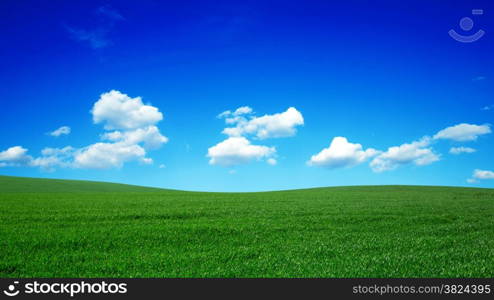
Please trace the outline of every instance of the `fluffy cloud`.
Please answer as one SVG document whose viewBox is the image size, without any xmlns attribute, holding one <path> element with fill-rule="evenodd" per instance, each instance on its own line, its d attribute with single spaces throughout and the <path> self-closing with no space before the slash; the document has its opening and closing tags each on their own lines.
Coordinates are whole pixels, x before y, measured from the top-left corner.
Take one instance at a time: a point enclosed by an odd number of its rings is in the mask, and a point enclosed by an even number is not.
<svg viewBox="0 0 494 300">
<path fill-rule="evenodd" d="M 451 147 L 449 151 L 450 154 L 458 155 L 464 153 L 473 153 L 477 151 L 473 148 L 467 147 Z"/>
<path fill-rule="evenodd" d="M 46 148 L 42 150 L 42 155 L 36 158 L 34 158 L 26 153 L 28 150 L 20 146 L 16 146 L 8 149 L 6 151 L 0 152 L 0 167 L 10 166 L 21 167 L 39 167 L 44 170 L 51 171 L 56 167 L 70 167 L 73 153 L 75 149 L 69 146 L 62 148 Z"/>
<path fill-rule="evenodd" d="M 33 159 L 30 163 L 29 166 L 36 167 L 38 167 L 46 171 L 50 171 L 50 172 L 55 170 L 55 167 L 62 166 L 66 166 L 66 163 L 56 156 L 44 156 Z"/>
<path fill-rule="evenodd" d="M 74 148 L 70 146 L 62 148 L 46 148 L 42 150 L 41 156 L 34 158 L 26 154 L 28 149 L 17 146 L 0 153 L 0 166 L 25 166 L 38 167 L 50 171 L 57 167 L 82 168 L 93 169 L 118 168 L 123 166 L 126 162 L 135 161 L 150 165 L 154 161 L 147 157 L 147 150 L 156 149 L 169 140 L 162 135 L 155 124 L 162 119 L 162 115 L 156 107 L 143 104 L 140 97 L 132 98 L 117 91 L 113 90 L 101 95 L 100 99 L 94 104 L 92 112 L 94 123 L 104 123 L 105 130 L 112 130 L 102 134 L 101 139 L 109 142 L 99 142 L 80 148 Z M 56 136 L 70 132 L 70 128 L 64 126 L 49 134 Z"/>
<path fill-rule="evenodd" d="M 463 123 L 453 126 L 449 127 L 440 131 L 435 135 L 434 134 L 434 139 L 447 139 L 460 142 L 473 141 L 477 140 L 478 136 L 491 133 L 490 125 L 486 124 L 482 125 L 478 125 Z"/>
<path fill-rule="evenodd" d="M 474 141 L 480 136 L 491 132 L 490 124 L 478 125 L 462 123 L 457 125 L 446 128 L 436 133 L 432 138 L 427 136 L 417 141 L 387 148 L 387 151 L 378 151 L 373 149 L 363 150 L 361 145 L 349 143 L 345 138 L 339 137 L 334 139 L 329 148 L 324 149 L 319 153 L 312 156 L 308 163 L 310 165 L 327 166 L 331 168 L 342 166 L 351 166 L 361 163 L 370 157 L 374 156 L 369 165 L 374 172 L 381 172 L 397 169 L 400 165 L 411 164 L 419 166 L 428 165 L 439 160 L 441 156 L 433 151 L 432 144 L 440 140 L 451 140 L 459 142 Z M 451 147 L 449 153 L 456 155 L 463 153 L 473 153 L 477 151 L 474 148 L 464 147 Z M 469 179 L 471 181 L 476 179 Z"/>
<path fill-rule="evenodd" d="M 237 108 L 235 112 L 232 114 L 236 116 L 245 114 L 249 114 L 253 112 L 252 108 L 251 108 L 247 106 L 245 106 Z"/>
<path fill-rule="evenodd" d="M 118 91 L 112 90 L 112 91 L 102 94 L 100 98 L 94 105 L 92 111 L 94 123 L 104 123 L 105 130 L 115 130 L 102 134 L 101 139 L 110 141 L 112 143 L 102 142 L 93 144 L 78 150 L 74 154 L 73 166 L 77 168 L 91 168 L 100 169 L 118 167 L 122 167 L 124 163 L 132 161 L 138 161 L 142 163 L 150 164 L 154 161 L 150 158 L 146 157 L 146 150 L 156 149 L 168 141 L 168 138 L 162 135 L 155 124 L 163 119 L 163 115 L 156 107 L 149 105 L 144 105 L 140 97 L 132 98 Z"/>
<path fill-rule="evenodd" d="M 478 180 L 485 180 L 494 179 L 494 171 L 476 169 L 473 173 L 472 178 L 467 179 L 467 182 L 472 183 L 478 182 Z"/>
<path fill-rule="evenodd" d="M 97 169 L 120 168 L 125 162 L 134 161 L 140 161 L 147 164 L 153 161 L 145 157 L 146 151 L 140 146 L 136 144 L 127 144 L 119 142 L 117 143 L 96 143 L 75 152 L 73 165 L 77 168 Z"/>
<path fill-rule="evenodd" d="M 492 171 L 476 169 L 473 174 L 473 178 L 484 180 L 487 179 L 494 179 L 494 172 Z"/>
<path fill-rule="evenodd" d="M 57 167 L 72 167 L 72 161 L 73 155 L 76 149 L 70 146 L 62 148 L 44 148 L 42 151 L 42 156 L 36 158 L 31 160 L 30 165 L 34 167 L 39 167 L 46 171 L 53 171 Z"/>
<path fill-rule="evenodd" d="M 349 167 L 357 165 L 378 154 L 379 152 L 371 148 L 364 151 L 361 144 L 355 144 L 351 143 L 344 137 L 334 137 L 329 147 L 324 149 L 317 154 L 312 156 L 308 163 L 311 166 L 318 166 L 330 168 Z"/>
<path fill-rule="evenodd" d="M 284 112 L 271 115 L 265 115 L 261 117 L 252 117 L 248 119 L 240 115 L 253 111 L 247 107 L 241 107 L 233 113 L 228 114 L 222 113 L 222 117 L 232 115 L 234 116 L 226 119 L 226 124 L 236 124 L 236 126 L 223 129 L 223 133 L 229 136 L 234 137 L 249 135 L 253 135 L 260 139 L 274 138 L 289 137 L 295 135 L 296 131 L 296 126 L 304 125 L 304 120 L 302 115 L 296 108 L 292 107 L 289 108 Z M 242 108 L 244 112 L 237 114 Z"/>
<path fill-rule="evenodd" d="M 252 145 L 249 140 L 244 137 L 231 137 L 210 148 L 209 147 L 207 157 L 211 158 L 208 162 L 212 165 L 231 166 L 246 163 L 255 160 L 259 160 L 270 156 L 274 154 L 276 150 L 274 147 L 270 147 L 257 145 Z"/>
<path fill-rule="evenodd" d="M 70 146 L 67 146 L 63 148 L 50 148 L 48 147 L 43 149 L 41 152 L 43 156 L 63 156 L 68 155 L 74 151 L 75 150 L 74 148 Z"/>
<path fill-rule="evenodd" d="M 156 126 L 147 126 L 149 127 L 139 128 L 135 130 L 122 132 L 123 131 L 115 131 L 106 133 L 102 135 L 102 138 L 106 140 L 117 142 L 128 145 L 143 143 L 144 149 L 156 149 L 168 141 L 168 138 L 162 135 L 161 134 Z"/>
<path fill-rule="evenodd" d="M 233 116 L 234 117 L 240 116 L 246 114 L 250 114 L 254 111 L 248 106 L 243 106 L 238 108 L 233 112 L 232 112 L 229 110 L 225 111 L 218 115 L 218 118 L 229 117 Z"/>
<path fill-rule="evenodd" d="M 396 169 L 398 166 L 412 163 L 418 166 L 427 165 L 439 160 L 439 155 L 433 152 L 432 148 L 429 148 L 431 140 L 428 136 L 421 139 L 421 140 L 410 143 L 403 144 L 399 146 L 390 147 L 387 151 L 380 154 L 373 159 L 370 164 L 371 167 L 374 172 L 381 172 Z"/>
<path fill-rule="evenodd" d="M 67 135 L 71 133 L 71 128 L 67 126 L 63 126 L 49 133 L 49 135 L 56 137 L 59 137 L 61 135 Z"/>
<path fill-rule="evenodd" d="M 127 95 L 115 90 L 109 91 L 111 92 L 101 94 L 100 98 L 94 105 L 92 109 L 93 120 L 96 124 L 101 123 L 105 123 L 104 128 L 108 130 L 120 129 L 129 130 L 139 128 L 141 128 L 155 124 L 163 119 L 163 115 L 156 107 L 149 105 L 143 105 L 141 97 L 131 98 Z"/>
<path fill-rule="evenodd" d="M 31 156 L 27 155 L 27 149 L 22 147 L 23 146 L 13 146 L 15 147 L 11 147 L 4 151 L 0 152 L 0 167 L 13 166 L 20 166 L 28 164 L 32 160 Z"/>
<path fill-rule="evenodd" d="M 270 157 L 275 155 L 276 151 L 275 147 L 271 147 L 260 145 L 252 145 L 248 138 L 253 137 L 261 139 L 288 137 L 296 134 L 296 126 L 303 125 L 304 121 L 301 113 L 292 107 L 288 108 L 285 112 L 259 117 L 252 116 L 254 110 L 248 106 L 242 106 L 233 111 L 227 110 L 218 115 L 218 118 L 224 118 L 226 124 L 234 125 L 235 127 L 224 128 L 223 133 L 229 136 L 227 139 L 208 149 L 209 163 L 213 165 L 232 166 L 266 158 L 266 162 L 271 165 L 277 165 L 276 158 Z"/>
</svg>

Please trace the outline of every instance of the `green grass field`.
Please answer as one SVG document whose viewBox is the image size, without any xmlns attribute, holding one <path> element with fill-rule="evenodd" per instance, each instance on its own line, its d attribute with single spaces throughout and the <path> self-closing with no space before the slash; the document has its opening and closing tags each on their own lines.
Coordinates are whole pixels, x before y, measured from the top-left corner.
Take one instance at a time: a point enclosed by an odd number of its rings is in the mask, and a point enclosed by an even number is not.
<svg viewBox="0 0 494 300">
<path fill-rule="evenodd" d="M 494 277 L 494 189 L 403 186 L 343 187 L 256 193 L 207 193 L 175 191 L 105 183 L 8 177 L 0 176 L 0 277 Z"/>
</svg>

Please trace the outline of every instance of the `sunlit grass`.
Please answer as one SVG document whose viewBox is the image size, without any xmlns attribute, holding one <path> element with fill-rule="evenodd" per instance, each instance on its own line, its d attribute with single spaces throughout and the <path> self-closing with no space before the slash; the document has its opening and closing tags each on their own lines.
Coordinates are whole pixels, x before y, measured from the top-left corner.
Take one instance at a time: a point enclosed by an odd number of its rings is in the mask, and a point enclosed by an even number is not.
<svg viewBox="0 0 494 300">
<path fill-rule="evenodd" d="M 494 190 L 465 188 L 393 186 L 327 188 L 263 193 L 202 193 L 165 190 L 101 183 L 0 177 L 0 277 L 494 277 Z"/>
</svg>

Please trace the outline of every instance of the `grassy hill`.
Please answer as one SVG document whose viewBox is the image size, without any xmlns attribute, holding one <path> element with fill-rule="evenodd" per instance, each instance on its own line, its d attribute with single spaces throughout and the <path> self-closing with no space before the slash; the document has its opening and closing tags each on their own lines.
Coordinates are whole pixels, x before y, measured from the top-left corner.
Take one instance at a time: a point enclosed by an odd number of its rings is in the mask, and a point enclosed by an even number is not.
<svg viewBox="0 0 494 300">
<path fill-rule="evenodd" d="M 138 186 L 112 183 L 76 180 L 61 180 L 55 179 L 33 178 L 20 177 L 2 176 L 0 174 L 0 193 L 81 193 L 120 192 L 150 192 L 163 191 L 162 189 Z"/>
<path fill-rule="evenodd" d="M 494 277 L 494 189 L 404 186 L 343 187 L 259 193 L 205 193 L 165 190 L 107 183 L 10 177 L 0 176 L 0 277 Z"/>
</svg>

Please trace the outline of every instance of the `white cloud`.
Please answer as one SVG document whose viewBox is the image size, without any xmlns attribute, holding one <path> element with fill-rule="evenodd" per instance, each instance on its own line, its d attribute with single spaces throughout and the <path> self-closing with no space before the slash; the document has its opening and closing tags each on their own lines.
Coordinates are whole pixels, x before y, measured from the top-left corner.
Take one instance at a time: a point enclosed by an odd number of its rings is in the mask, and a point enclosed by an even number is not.
<svg viewBox="0 0 494 300">
<path fill-rule="evenodd" d="M 71 133 L 71 128 L 67 126 L 63 126 L 49 133 L 49 135 L 56 137 L 59 137 L 61 135 L 67 135 Z"/>
<path fill-rule="evenodd" d="M 361 145 L 349 143 L 345 138 L 341 137 L 335 138 L 329 148 L 324 149 L 319 153 L 312 156 L 308 163 L 310 165 L 326 166 L 333 168 L 343 166 L 351 166 L 361 163 L 371 156 L 374 156 L 370 163 L 371 169 L 375 172 L 380 172 L 397 169 L 400 165 L 412 164 L 419 166 L 428 165 L 440 160 L 440 155 L 435 152 L 431 146 L 433 142 L 444 139 L 462 142 L 467 141 L 474 141 L 480 136 L 491 132 L 490 124 L 478 125 L 463 123 L 457 125 L 446 128 L 436 133 L 432 138 L 427 136 L 417 141 L 400 145 L 391 147 L 384 152 L 371 149 L 364 151 Z M 463 153 L 472 153 L 477 151 L 474 148 L 464 147 L 452 147 L 449 152 L 456 155 Z"/>
<path fill-rule="evenodd" d="M 476 169 L 473 174 L 473 179 L 485 180 L 490 179 L 494 179 L 494 173 L 493 171 Z"/>
<path fill-rule="evenodd" d="M 138 161 L 144 164 L 153 164 L 153 159 L 146 157 L 146 150 L 157 149 L 164 143 L 168 142 L 168 138 L 162 135 L 155 124 L 163 119 L 163 115 L 156 107 L 149 105 L 144 105 L 140 97 L 132 98 L 118 91 L 113 90 L 109 92 L 102 94 L 100 98 L 94 105 L 92 111 L 94 123 L 104 123 L 105 130 L 115 130 L 102 134 L 101 139 L 113 142 L 111 143 L 101 142 L 90 145 L 76 151 L 74 155 L 74 160 L 72 166 L 78 168 L 92 168 L 97 169 L 114 168 L 121 168 L 125 162 Z"/>
<path fill-rule="evenodd" d="M 92 109 L 93 119 L 94 123 L 105 123 L 104 128 L 108 130 L 121 129 L 129 130 L 134 129 L 141 128 L 155 124 L 163 119 L 163 115 L 156 107 L 149 105 L 143 105 L 141 97 L 131 98 L 127 95 L 113 89 L 112 91 L 102 94 L 99 99 L 94 105 Z"/>
<path fill-rule="evenodd" d="M 149 127 L 140 128 L 130 131 L 123 131 L 125 132 L 117 131 L 109 132 L 102 135 L 102 139 L 116 142 L 120 142 L 128 145 L 135 144 L 143 143 L 145 149 L 157 149 L 163 144 L 168 142 L 168 138 L 162 135 L 161 134 L 156 126 L 147 126 Z"/>
<path fill-rule="evenodd" d="M 229 138 L 208 149 L 207 157 L 211 158 L 208 162 L 212 165 L 231 166 L 246 163 L 254 160 L 258 160 L 273 155 L 276 151 L 275 147 L 271 147 L 256 145 L 252 145 L 249 140 L 244 137 L 229 137 Z"/>
<path fill-rule="evenodd" d="M 487 111 L 494 110 L 494 105 L 486 105 L 488 106 L 484 106 L 482 109 L 482 110 Z"/>
<path fill-rule="evenodd" d="M 39 167 L 44 170 L 51 171 L 56 167 L 67 167 L 71 164 L 70 160 L 71 160 L 74 148 L 68 146 L 64 148 L 46 148 L 42 150 L 42 155 L 36 158 L 34 158 L 26 153 L 28 150 L 20 146 L 10 147 L 7 151 L 0 152 L 0 167 L 10 166 L 21 167 Z"/>
<path fill-rule="evenodd" d="M 409 143 L 403 144 L 399 146 L 390 147 L 387 151 L 380 154 L 371 161 L 370 166 L 374 172 L 381 172 L 396 169 L 398 166 L 412 163 L 418 166 L 422 166 L 427 165 L 439 160 L 439 155 L 433 152 L 432 148 L 427 148 L 430 144 L 431 140 L 429 137 L 425 137 L 420 140 Z"/>
<path fill-rule="evenodd" d="M 160 164 L 159 167 L 161 169 L 166 168 L 166 165 L 162 164 Z"/>
<path fill-rule="evenodd" d="M 267 163 L 274 166 L 275 165 L 277 164 L 277 160 L 273 158 L 269 158 L 268 160 L 267 158 Z"/>
<path fill-rule="evenodd" d="M 146 152 L 141 146 L 134 144 L 128 144 L 120 142 L 116 143 L 96 143 L 82 149 L 80 149 L 75 153 L 74 158 L 73 166 L 77 168 L 98 169 L 118 168 L 122 167 L 125 162 L 134 161 L 140 161 L 144 163 L 151 163 L 145 156 Z"/>
<path fill-rule="evenodd" d="M 63 148 L 50 148 L 48 147 L 43 149 L 41 152 L 43 156 L 63 155 L 69 154 L 75 150 L 74 148 L 70 146 L 67 146 Z"/>
<path fill-rule="evenodd" d="M 229 110 L 228 110 L 226 111 L 225 111 L 217 115 L 217 118 L 221 118 L 226 117 L 231 115 L 233 113 Z"/>
<path fill-rule="evenodd" d="M 132 98 L 117 91 L 113 90 L 107 93 L 102 94 L 100 99 L 95 103 L 92 112 L 95 123 L 104 123 L 105 130 L 115 130 L 101 134 L 102 139 L 111 142 L 99 142 L 80 148 L 74 148 L 70 146 L 63 148 L 46 148 L 42 150 L 41 156 L 34 158 L 26 154 L 27 149 L 17 146 L 0 153 L 0 166 L 25 166 L 38 167 L 50 171 L 58 167 L 97 169 L 114 168 L 121 168 L 126 162 L 135 161 L 145 164 L 152 164 L 153 160 L 146 156 L 147 150 L 156 149 L 169 140 L 162 135 L 155 124 L 162 119 L 162 115 L 156 107 L 143 105 L 140 97 Z M 70 132 L 70 128 L 64 126 L 51 133 L 56 136 Z"/>
<path fill-rule="evenodd" d="M 447 139 L 460 142 L 473 141 L 477 140 L 478 136 L 491 133 L 490 125 L 486 124 L 482 125 L 478 125 L 462 123 L 451 127 L 449 127 L 440 131 L 435 135 L 434 134 L 434 139 Z"/>
<path fill-rule="evenodd" d="M 303 125 L 304 121 L 301 113 L 292 107 L 288 108 L 285 112 L 259 117 L 252 116 L 254 110 L 248 106 L 242 106 L 233 111 L 228 110 L 221 113 L 216 117 L 225 119 L 225 123 L 234 125 L 235 127 L 224 128 L 223 133 L 229 136 L 227 139 L 208 149 L 209 163 L 213 165 L 232 166 L 266 158 L 266 162 L 271 165 L 277 165 L 277 160 L 271 157 L 276 153 L 275 147 L 271 147 L 260 145 L 252 145 L 247 136 L 253 136 L 260 139 L 288 137 L 296 134 L 296 126 Z"/>
<path fill-rule="evenodd" d="M 4 151 L 0 152 L 0 167 L 13 166 L 22 166 L 28 164 L 32 160 L 31 156 L 27 155 L 27 149 L 22 147 L 23 146 L 13 146 L 15 147 L 11 147 Z"/>
<path fill-rule="evenodd" d="M 351 143 L 344 137 L 334 137 L 329 147 L 324 149 L 317 154 L 312 156 L 308 163 L 311 166 L 318 166 L 330 168 L 350 167 L 357 165 L 378 154 L 377 150 L 370 148 L 364 151 L 361 144 L 355 144 Z"/>
<path fill-rule="evenodd" d="M 234 115 L 241 109 L 247 111 L 244 106 L 233 112 L 235 113 L 229 113 L 235 117 L 231 118 L 226 118 L 226 124 L 236 124 L 236 126 L 223 129 L 223 133 L 231 137 L 235 137 L 249 135 L 254 135 L 260 139 L 288 137 L 296 135 L 296 126 L 304 125 L 304 120 L 302 115 L 296 108 L 292 107 L 289 108 L 284 112 L 271 115 L 265 115 L 261 117 L 252 117 L 248 119 L 240 115 Z M 223 118 L 225 113 L 222 112 Z"/>
<path fill-rule="evenodd" d="M 245 118 L 246 117 L 240 116 L 231 116 L 233 117 L 229 117 L 225 118 L 225 123 L 230 125 L 238 123 L 243 123 L 247 122 Z"/>
<path fill-rule="evenodd" d="M 66 166 L 65 162 L 62 161 L 59 157 L 55 156 L 44 156 L 33 159 L 30 163 L 30 166 L 34 167 L 38 167 L 46 171 L 54 171 L 56 166 L 57 167 L 62 166 Z"/>
<path fill-rule="evenodd" d="M 475 169 L 473 173 L 471 178 L 467 179 L 467 182 L 470 183 L 476 183 L 480 181 L 481 180 L 490 180 L 494 179 L 494 173 L 493 171 L 485 170 Z"/>
<path fill-rule="evenodd" d="M 238 108 L 233 112 L 232 112 L 229 110 L 223 112 L 216 117 L 220 118 L 233 116 L 234 117 L 240 116 L 246 114 L 251 114 L 253 111 L 253 109 L 248 106 L 243 106 Z"/>
<path fill-rule="evenodd" d="M 11 147 L 4 151 L 0 152 L 0 161 L 19 161 L 23 159 L 25 157 L 28 150 L 27 149 L 22 147 L 23 146 L 13 146 L 15 147 Z"/>
<path fill-rule="evenodd" d="M 143 157 L 145 158 L 141 158 L 139 161 L 144 164 L 149 164 L 149 165 L 154 163 L 153 159 L 151 158 Z"/>
<path fill-rule="evenodd" d="M 245 106 L 237 108 L 235 112 L 232 113 L 234 114 L 232 115 L 237 116 L 245 114 L 249 114 L 253 112 L 252 108 L 251 108 L 248 106 Z"/>
<path fill-rule="evenodd" d="M 46 171 L 54 171 L 56 167 L 71 167 L 72 163 L 72 159 L 76 149 L 70 146 L 67 146 L 63 148 L 44 148 L 41 152 L 43 155 L 34 159 L 30 162 L 30 166 L 36 167 L 40 167 L 42 169 Z"/>
<path fill-rule="evenodd" d="M 473 148 L 467 147 L 452 147 L 451 149 L 450 147 L 449 153 L 452 154 L 456 155 L 464 153 L 473 153 L 477 151 Z"/>
<path fill-rule="evenodd" d="M 53 171 L 56 167 L 73 168 L 96 169 L 118 168 L 122 167 L 124 163 L 131 161 L 138 161 L 145 164 L 152 164 L 154 160 L 146 157 L 146 150 L 139 145 L 135 144 L 128 144 L 121 142 L 115 143 L 96 143 L 83 148 L 77 149 L 70 146 L 62 148 L 46 148 L 42 150 L 41 156 L 34 158 L 31 156 L 27 155 L 27 149 L 17 146 L 0 153 L 0 166 L 21 166 L 38 167 L 46 171 Z"/>
</svg>

